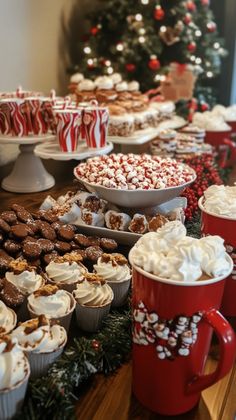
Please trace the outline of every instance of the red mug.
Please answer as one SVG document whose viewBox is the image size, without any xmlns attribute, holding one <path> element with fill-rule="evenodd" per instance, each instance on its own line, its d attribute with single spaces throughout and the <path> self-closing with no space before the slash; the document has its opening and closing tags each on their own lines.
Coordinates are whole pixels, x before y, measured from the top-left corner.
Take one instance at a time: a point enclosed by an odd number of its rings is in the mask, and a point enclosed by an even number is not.
<svg viewBox="0 0 236 420">
<path fill-rule="evenodd" d="M 9 98 L 5 99 L 2 99 L 0 103 L 1 103 L 1 115 L 5 114 L 5 118 L 2 117 L 2 123 L 4 134 L 10 134 L 14 136 L 22 137 L 28 135 L 28 128 L 26 123 L 25 112 L 25 105 L 23 99 L 15 98 Z"/>
<path fill-rule="evenodd" d="M 58 139 L 60 148 L 63 152 L 73 152 L 77 150 L 78 143 L 80 131 L 82 115 L 81 117 L 81 110 L 77 109 L 76 110 L 64 109 L 58 109 L 54 111 L 55 115 L 56 126 L 57 134 Z"/>
<path fill-rule="evenodd" d="M 234 121 L 226 121 L 226 122 L 231 128 L 233 134 L 235 134 L 236 132 L 236 120 Z"/>
<path fill-rule="evenodd" d="M 209 213 L 204 209 L 203 202 L 204 197 L 200 197 L 198 204 L 201 211 L 201 232 L 202 236 L 211 235 L 219 235 L 224 239 L 227 252 L 229 253 L 234 263 L 234 267 L 232 273 L 227 277 L 222 301 L 221 310 L 224 316 L 236 316 L 236 303 L 235 299 L 236 293 L 236 238 L 235 234 L 236 230 L 236 219 L 230 218 L 226 216 L 221 216 Z"/>
<path fill-rule="evenodd" d="M 161 279 L 156 276 L 146 272 L 132 263 L 132 250 L 129 256 L 133 269 L 132 309 L 133 313 L 133 349 L 132 353 L 133 367 L 133 391 L 138 400 L 149 409 L 163 415 L 177 415 L 189 411 L 199 402 L 201 391 L 212 385 L 228 373 L 233 365 L 236 348 L 236 341 L 234 332 L 230 325 L 218 311 L 224 290 L 224 277 L 219 277 L 214 279 L 192 282 L 184 282 Z M 213 329 L 217 335 L 220 345 L 220 358 L 216 371 L 204 376 L 204 368 L 210 345 Z M 228 257 L 231 262 L 231 270 L 233 265 L 232 260 Z"/>
<path fill-rule="evenodd" d="M 235 143 L 230 140 L 230 137 L 232 133 L 232 129 L 230 129 L 226 131 L 206 131 L 205 140 L 205 142 L 210 144 L 218 149 L 220 157 L 219 166 L 223 168 L 226 168 L 233 165 L 235 163 L 236 159 L 236 148 Z M 228 151 L 230 151 L 229 156 L 228 158 Z"/>
<path fill-rule="evenodd" d="M 83 134 L 85 134 L 85 137 L 88 148 L 94 149 L 101 148 L 105 147 L 106 143 L 108 124 L 109 116 L 108 109 L 106 108 L 99 107 L 95 105 L 93 107 L 92 105 L 84 109 L 83 114 Z"/>
</svg>

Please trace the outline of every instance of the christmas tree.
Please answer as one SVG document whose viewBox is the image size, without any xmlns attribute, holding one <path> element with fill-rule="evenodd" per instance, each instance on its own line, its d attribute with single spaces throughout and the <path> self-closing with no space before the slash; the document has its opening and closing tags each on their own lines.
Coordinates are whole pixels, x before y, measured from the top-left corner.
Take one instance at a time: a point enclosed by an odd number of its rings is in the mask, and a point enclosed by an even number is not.
<svg viewBox="0 0 236 420">
<path fill-rule="evenodd" d="M 207 102 L 202 95 L 203 92 L 211 93 L 211 80 L 219 73 L 222 59 L 226 52 L 218 35 L 216 23 L 208 0 L 100 0 L 101 8 L 90 13 L 88 17 L 90 26 L 88 32 L 77 46 L 78 50 L 73 52 L 73 59 L 71 54 L 73 72 L 78 71 L 83 72 L 86 77 L 93 78 L 102 74 L 111 74 L 115 72 L 121 73 L 124 79 L 139 81 L 143 91 L 153 88 L 165 79 L 170 63 L 175 62 L 182 64 L 192 63 L 198 75 L 196 94 L 203 111 L 208 108 Z"/>
</svg>

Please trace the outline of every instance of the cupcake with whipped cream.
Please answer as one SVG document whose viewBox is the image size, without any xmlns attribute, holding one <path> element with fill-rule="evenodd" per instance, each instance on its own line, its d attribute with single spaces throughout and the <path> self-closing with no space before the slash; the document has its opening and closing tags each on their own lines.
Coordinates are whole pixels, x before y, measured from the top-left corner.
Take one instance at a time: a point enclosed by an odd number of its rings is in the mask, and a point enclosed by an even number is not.
<svg viewBox="0 0 236 420">
<path fill-rule="evenodd" d="M 93 99 L 96 99 L 95 90 L 96 87 L 93 81 L 89 79 L 83 79 L 78 85 L 75 91 L 77 97 L 77 101 L 80 102 L 88 102 Z"/>
<path fill-rule="evenodd" d="M 59 325 L 51 323 L 49 319 L 43 315 L 40 315 L 39 317 L 20 323 L 18 327 L 12 332 L 11 336 L 17 339 L 19 345 L 23 351 L 27 353 L 29 359 L 31 372 L 31 377 L 35 378 L 47 373 L 49 367 L 62 353 L 67 341 L 67 334 L 65 329 Z"/>
<path fill-rule="evenodd" d="M 95 272 L 105 280 L 106 280 L 109 285 L 112 289 L 114 294 L 114 298 L 112 302 L 112 307 L 117 307 L 122 306 L 126 302 L 128 294 L 131 278 L 131 272 L 128 263 L 127 259 L 121 254 L 117 253 L 109 254 L 104 253 L 98 260 L 94 267 Z"/>
<path fill-rule="evenodd" d="M 71 292 L 76 288 L 76 284 L 82 280 L 83 276 L 87 271 L 87 269 L 81 262 L 83 257 L 77 253 L 73 252 L 63 255 L 65 256 L 58 256 L 46 266 L 45 270 L 49 279 L 50 283 L 51 283 L 57 286 L 61 289 L 64 289 Z"/>
<path fill-rule="evenodd" d="M 19 291 L 24 297 L 23 301 L 20 306 L 16 307 L 18 320 L 22 320 L 27 319 L 28 315 L 27 308 L 27 296 L 36 291 L 45 284 L 45 280 L 43 276 L 37 272 L 37 268 L 29 265 L 27 261 L 19 258 L 20 259 L 12 260 L 9 264 L 8 270 L 5 274 L 5 278 L 7 283 L 9 283 Z"/>
<path fill-rule="evenodd" d="M 7 307 L 4 303 L 5 302 L 0 301 L 0 336 L 2 336 L 6 334 L 9 334 L 15 327 L 17 322 L 17 318 L 16 314 L 12 309 Z"/>
<path fill-rule="evenodd" d="M 104 279 L 100 276 L 96 274 L 89 273 L 85 274 L 82 282 L 77 284 L 77 288 L 72 292 L 76 302 L 76 313 L 77 323 L 78 327 L 84 330 L 89 332 L 93 332 L 97 331 L 100 327 L 103 319 L 109 312 L 114 295 L 112 289 Z"/>
<path fill-rule="evenodd" d="M 30 371 L 29 363 L 26 355 L 17 344 L 17 340 L 5 334 L 0 340 L 0 373 L 1 377 L 0 386 L 0 419 L 5 420 L 10 419 L 14 417 L 20 409 L 23 403 L 26 392 Z"/>
<path fill-rule="evenodd" d="M 99 103 L 105 103 L 110 102 L 116 100 L 116 99 L 118 95 L 115 89 L 114 90 L 114 85 L 113 81 L 110 77 L 106 76 L 105 76 L 98 81 L 97 80 L 96 87 L 97 87 L 96 94 L 96 98 Z"/>
<path fill-rule="evenodd" d="M 28 297 L 28 308 L 31 318 L 34 318 L 38 316 L 43 314 L 49 318 L 60 322 L 60 323 L 68 332 L 69 328 L 71 319 L 75 306 L 75 301 L 72 295 L 67 291 L 59 288 L 55 285 L 48 284 L 48 285 L 42 287 Z"/>
<path fill-rule="evenodd" d="M 82 73 L 77 73 L 73 74 L 70 78 L 69 87 L 68 85 L 69 90 L 71 93 L 75 93 L 75 91 L 79 83 L 83 80 L 84 80 L 84 77 Z"/>
</svg>

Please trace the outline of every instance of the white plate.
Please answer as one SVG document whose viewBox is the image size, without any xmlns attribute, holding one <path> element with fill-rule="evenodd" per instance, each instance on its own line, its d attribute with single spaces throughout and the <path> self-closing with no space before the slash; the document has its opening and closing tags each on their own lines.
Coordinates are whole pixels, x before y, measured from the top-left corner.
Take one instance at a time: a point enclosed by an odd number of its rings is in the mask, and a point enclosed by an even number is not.
<svg viewBox="0 0 236 420">
<path fill-rule="evenodd" d="M 93 184 L 83 180 L 78 176 L 76 172 L 76 168 L 74 168 L 74 175 L 86 189 L 90 192 L 96 192 L 99 197 L 111 203 L 118 205 L 119 207 L 136 208 L 141 208 L 156 206 L 171 200 L 180 195 L 182 191 L 196 179 L 196 174 L 193 169 L 189 168 L 192 173 L 192 180 L 184 184 L 178 186 L 161 189 L 156 189 L 144 190 L 140 189 L 134 190 L 122 190 L 111 188 L 107 188 L 103 186 Z"/>
<path fill-rule="evenodd" d="M 108 136 L 108 140 L 115 144 L 128 145 L 139 145 L 144 144 L 152 140 L 157 137 L 160 131 L 168 128 L 173 129 L 177 129 L 181 128 L 187 124 L 187 121 L 182 118 L 183 117 L 175 116 L 168 120 L 162 122 L 156 127 L 150 127 L 146 129 L 136 131 L 130 136 L 125 137 L 119 136 Z"/>
<path fill-rule="evenodd" d="M 110 238 L 116 240 L 120 244 L 126 245 L 133 246 L 142 235 L 134 233 L 127 231 L 122 231 L 112 230 L 105 227 L 100 227 L 88 225 L 82 225 L 79 223 L 72 223 L 80 227 L 80 232 L 89 236 L 94 236 Z M 186 208 L 187 204 L 187 199 L 184 197 L 176 197 L 176 198 L 165 203 L 159 206 L 156 206 L 145 211 L 140 211 L 143 213 L 153 215 L 159 212 L 164 215 L 170 212 L 174 209 L 179 207 Z M 139 212 L 139 210 L 136 211 Z"/>
<path fill-rule="evenodd" d="M 78 151 L 72 152 L 65 152 L 61 151 L 58 142 L 50 142 L 46 144 L 39 144 L 35 149 L 35 154 L 40 157 L 44 159 L 52 159 L 62 161 L 66 161 L 74 159 L 77 160 L 81 160 L 89 158 L 94 156 L 106 154 L 112 151 L 113 147 L 112 143 L 108 142 L 106 146 L 100 149 L 89 149 L 85 142 L 80 142 Z"/>
</svg>

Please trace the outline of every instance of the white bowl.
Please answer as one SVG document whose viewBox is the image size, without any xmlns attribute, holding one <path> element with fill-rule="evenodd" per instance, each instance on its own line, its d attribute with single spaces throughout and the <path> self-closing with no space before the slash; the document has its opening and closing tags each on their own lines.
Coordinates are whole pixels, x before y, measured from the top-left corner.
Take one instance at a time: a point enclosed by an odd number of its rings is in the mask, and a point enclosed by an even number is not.
<svg viewBox="0 0 236 420">
<path fill-rule="evenodd" d="M 95 192 L 101 198 L 109 202 L 117 205 L 121 207 L 136 208 L 143 208 L 150 207 L 161 204 L 179 196 L 184 189 L 193 182 L 196 178 L 196 174 L 194 170 L 190 168 L 192 172 L 192 180 L 184 184 L 173 187 L 169 187 L 164 189 L 155 189 L 145 190 L 141 189 L 131 190 L 124 190 L 104 187 L 104 186 L 93 184 L 81 179 L 77 174 L 75 167 L 74 171 L 74 175 L 84 186 L 89 192 Z"/>
</svg>

